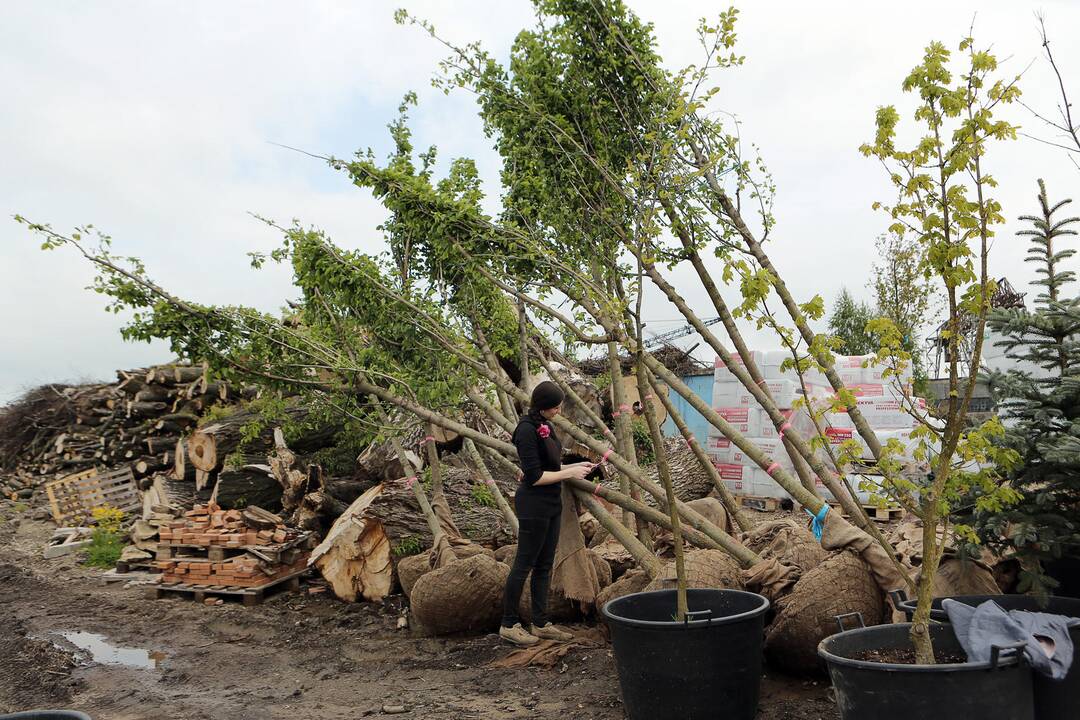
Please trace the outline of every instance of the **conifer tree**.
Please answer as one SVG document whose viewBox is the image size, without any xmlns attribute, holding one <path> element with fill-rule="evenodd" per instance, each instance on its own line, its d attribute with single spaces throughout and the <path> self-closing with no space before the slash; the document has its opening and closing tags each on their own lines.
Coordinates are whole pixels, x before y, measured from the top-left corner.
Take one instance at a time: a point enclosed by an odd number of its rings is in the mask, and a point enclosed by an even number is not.
<svg viewBox="0 0 1080 720">
<path fill-rule="evenodd" d="M 996 550 L 1015 550 L 1022 565 L 1020 590 L 1046 594 L 1059 584 L 1044 574 L 1045 563 L 1066 556 L 1080 556 L 1080 297 L 1065 291 L 1075 280 L 1075 273 L 1064 266 L 1076 251 L 1063 245 L 1076 235 L 1080 218 L 1062 216 L 1069 199 L 1050 205 L 1043 180 L 1039 180 L 1040 215 L 1021 217 L 1033 226 L 1017 234 L 1031 238 L 1027 261 L 1037 263 L 1040 279 L 1034 283 L 1042 288 L 1032 309 L 998 309 L 990 318 L 990 327 L 1006 339 L 998 343 L 1017 366 L 990 376 L 991 388 L 1007 431 L 1002 442 L 1019 454 L 1019 463 L 1007 473 L 1007 481 L 1023 498 L 1006 509 L 979 512 L 978 525 L 983 541 Z"/>
</svg>

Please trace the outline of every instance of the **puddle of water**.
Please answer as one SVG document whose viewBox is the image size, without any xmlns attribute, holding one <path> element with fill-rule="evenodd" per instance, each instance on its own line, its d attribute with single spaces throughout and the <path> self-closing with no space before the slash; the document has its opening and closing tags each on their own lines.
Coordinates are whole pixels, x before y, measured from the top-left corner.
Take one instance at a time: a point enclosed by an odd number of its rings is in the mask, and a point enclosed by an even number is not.
<svg viewBox="0 0 1080 720">
<path fill-rule="evenodd" d="M 93 661 L 102 664 L 122 665 L 142 669 L 155 669 L 160 668 L 161 663 L 166 657 L 166 653 L 136 648 L 129 648 L 119 647 L 110 643 L 103 635 L 79 631 L 67 631 L 55 633 L 80 649 L 88 653 Z"/>
</svg>

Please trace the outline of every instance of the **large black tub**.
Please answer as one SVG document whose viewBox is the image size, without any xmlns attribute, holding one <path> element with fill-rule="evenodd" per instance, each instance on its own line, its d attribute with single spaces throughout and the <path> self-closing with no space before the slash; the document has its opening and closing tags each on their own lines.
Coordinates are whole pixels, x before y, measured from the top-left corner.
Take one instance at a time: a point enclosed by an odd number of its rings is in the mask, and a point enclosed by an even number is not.
<svg viewBox="0 0 1080 720">
<path fill-rule="evenodd" d="M 763 621 L 770 602 L 764 597 L 744 591 L 716 589 L 691 589 L 686 592 L 690 613 L 684 622 L 676 622 L 676 590 L 666 590 L 633 594 L 612 600 L 601 609 L 609 626 L 625 711 L 631 720 L 660 720 L 666 718 L 685 720 L 751 720 L 756 714 L 762 661 Z"/>
<path fill-rule="evenodd" d="M 1066 677 L 1058 682 L 1038 673 L 1034 673 L 1035 720 L 1073 720 L 1080 717 L 1080 599 L 1064 597 L 1049 597 L 1044 604 L 1035 597 L 1027 595 L 963 595 L 948 598 L 972 606 L 977 606 L 988 600 L 993 600 L 1006 611 L 1019 610 L 1034 612 L 1043 612 L 1071 617 L 1069 629 L 1074 648 L 1074 661 Z M 914 613 L 918 601 L 901 596 L 894 598 L 898 609 L 904 612 L 910 621 Z M 939 622 L 948 623 L 948 617 L 942 606 L 943 598 L 934 598 L 932 602 L 931 619 Z"/>
<path fill-rule="evenodd" d="M 861 652 L 877 650 L 910 649 L 910 622 L 848 630 L 825 639 L 819 645 L 818 652 L 828 666 L 841 716 L 845 720 L 1033 720 L 1032 673 L 1017 648 L 1001 648 L 989 662 L 924 665 L 879 663 L 855 659 Z M 929 629 L 936 652 L 964 653 L 950 626 L 935 624 Z"/>
</svg>

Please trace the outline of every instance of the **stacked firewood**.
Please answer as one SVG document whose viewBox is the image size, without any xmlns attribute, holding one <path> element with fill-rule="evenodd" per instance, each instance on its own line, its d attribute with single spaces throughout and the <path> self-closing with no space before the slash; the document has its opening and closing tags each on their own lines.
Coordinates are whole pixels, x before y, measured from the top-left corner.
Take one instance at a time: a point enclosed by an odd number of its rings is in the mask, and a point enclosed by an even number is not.
<svg viewBox="0 0 1080 720">
<path fill-rule="evenodd" d="M 3 424 L 13 426 L 0 449 L 0 465 L 7 469 L 9 477 L 19 477 L 25 487 L 28 477 L 62 475 L 93 467 L 114 467 L 129 465 L 138 479 L 173 466 L 178 441 L 192 429 L 202 415 L 214 405 L 254 396 L 256 390 L 250 389 L 238 393 L 222 382 L 210 382 L 203 367 L 185 365 L 166 365 L 134 370 L 117 370 L 117 383 L 74 386 L 49 385 L 37 389 L 4 410 Z"/>
</svg>

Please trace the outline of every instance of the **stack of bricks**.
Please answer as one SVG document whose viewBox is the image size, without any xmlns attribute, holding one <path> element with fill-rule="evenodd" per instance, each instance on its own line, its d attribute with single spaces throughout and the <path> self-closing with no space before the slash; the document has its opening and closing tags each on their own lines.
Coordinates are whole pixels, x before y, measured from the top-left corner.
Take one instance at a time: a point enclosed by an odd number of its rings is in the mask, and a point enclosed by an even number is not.
<svg viewBox="0 0 1080 720">
<path fill-rule="evenodd" d="M 304 569 L 307 563 L 307 553 L 303 553 L 291 564 L 277 563 L 268 572 L 262 569 L 258 560 L 247 555 L 218 562 L 198 559 L 177 559 L 166 561 L 157 561 L 157 566 L 162 569 L 161 582 L 166 584 L 174 582 L 213 586 L 257 588 Z"/>
<path fill-rule="evenodd" d="M 159 543 L 166 546 L 197 546 L 202 547 L 217 546 L 237 548 L 248 546 L 264 546 L 283 543 L 296 537 L 298 532 L 282 525 L 275 529 L 256 530 L 245 525 L 240 510 L 222 510 L 214 503 L 206 505 L 196 505 L 194 509 L 185 513 L 185 518 L 167 523 L 159 529 Z"/>
<path fill-rule="evenodd" d="M 295 546 L 301 543 L 292 543 L 306 533 L 281 525 L 271 529 L 255 529 L 247 526 L 240 510 L 222 510 L 216 504 L 196 505 L 183 519 L 169 522 L 159 529 L 158 558 L 155 564 L 162 572 L 161 583 L 185 583 L 214 586 L 259 587 L 306 568 L 309 553 Z M 263 559 L 241 552 L 248 548 L 256 549 Z M 224 557 L 228 549 L 236 550 L 235 557 Z M 275 563 L 266 562 L 266 556 L 280 559 Z"/>
</svg>

